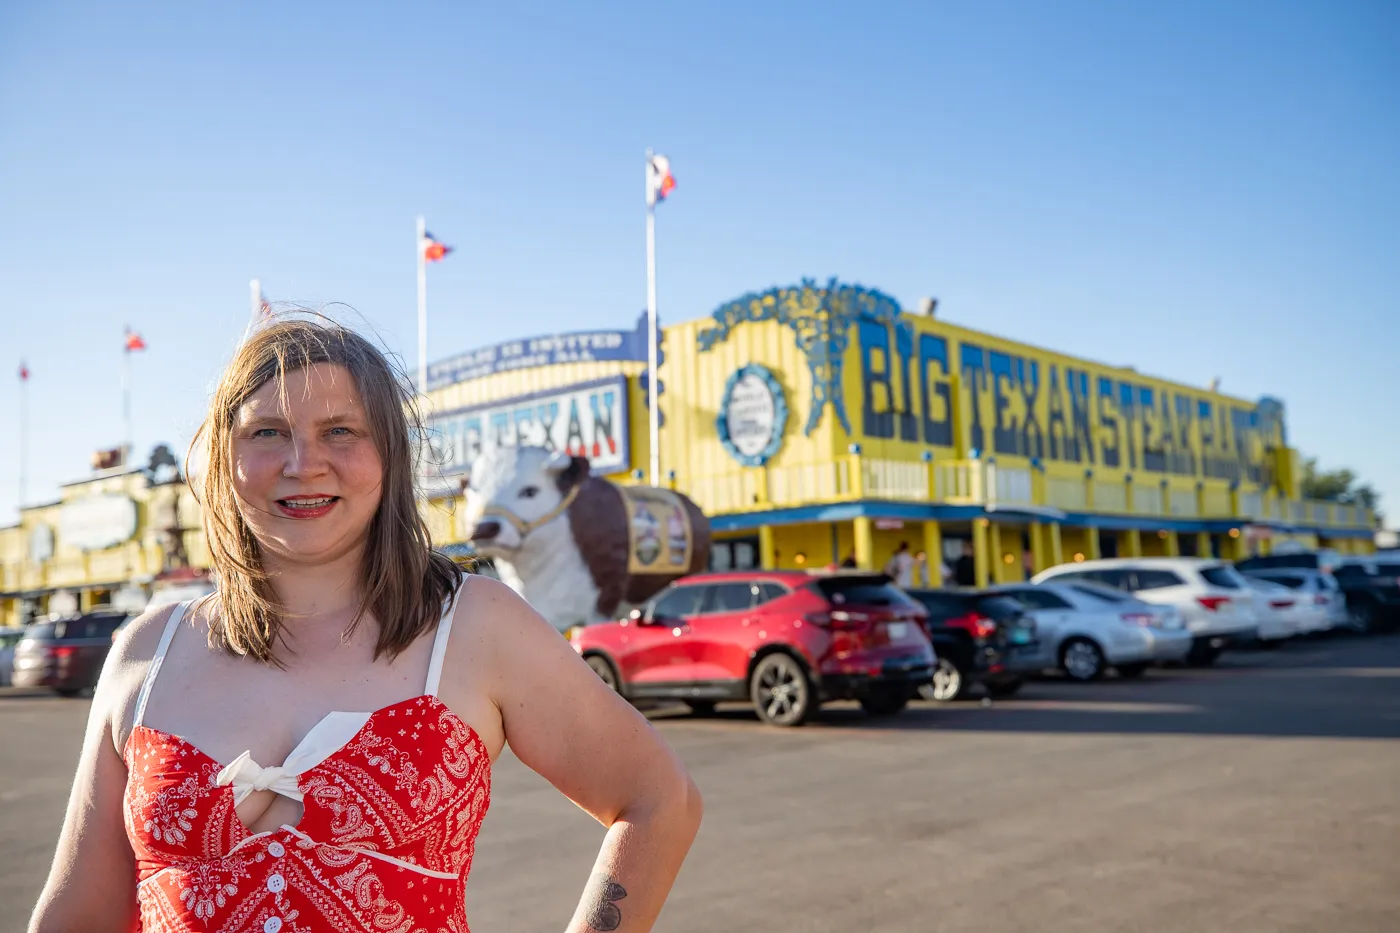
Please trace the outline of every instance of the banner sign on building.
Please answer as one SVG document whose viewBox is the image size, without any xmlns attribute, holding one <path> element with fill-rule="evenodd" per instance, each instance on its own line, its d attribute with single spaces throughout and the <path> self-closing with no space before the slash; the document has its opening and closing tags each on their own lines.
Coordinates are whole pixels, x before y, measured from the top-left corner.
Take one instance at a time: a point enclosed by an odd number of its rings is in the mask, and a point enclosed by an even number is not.
<svg viewBox="0 0 1400 933">
<path fill-rule="evenodd" d="M 443 456 L 445 472 L 464 472 L 484 448 L 517 445 L 532 445 L 589 458 L 594 474 L 603 475 L 625 472 L 631 467 L 629 444 L 628 397 L 626 376 L 617 376 L 445 413 L 429 421 L 435 444 Z"/>
<path fill-rule="evenodd" d="M 431 390 L 492 375 L 496 373 L 556 364 L 599 361 L 646 361 L 648 357 L 646 319 L 643 315 L 634 331 L 585 331 L 537 337 L 511 341 L 465 353 L 436 363 L 430 363 L 427 372 L 427 389 Z"/>
</svg>

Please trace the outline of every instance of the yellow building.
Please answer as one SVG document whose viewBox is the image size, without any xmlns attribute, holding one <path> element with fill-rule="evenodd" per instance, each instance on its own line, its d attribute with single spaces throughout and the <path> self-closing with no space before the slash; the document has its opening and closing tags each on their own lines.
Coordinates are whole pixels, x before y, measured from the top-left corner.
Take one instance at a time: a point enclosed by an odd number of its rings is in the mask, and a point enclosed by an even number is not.
<svg viewBox="0 0 1400 933">
<path fill-rule="evenodd" d="M 1299 499 L 1297 455 L 1287 444 L 1283 406 L 1274 399 L 1247 400 L 1088 361 L 905 312 L 889 296 L 853 285 L 807 283 L 740 297 L 705 318 L 665 329 L 660 380 L 662 482 L 691 495 L 711 517 L 717 540 L 715 566 L 814 567 L 853 558 L 862 567 L 882 567 L 901 541 L 930 554 L 935 586 L 939 561 L 974 554 L 977 582 L 1009 581 L 1059 562 L 1113 555 L 1243 555 L 1287 542 L 1354 553 L 1369 550 L 1375 516 L 1358 507 Z M 429 401 L 450 474 L 487 444 L 543 443 L 591 456 L 596 471 L 624 482 L 641 482 L 648 459 L 644 339 L 641 331 L 566 335 L 507 343 L 440 363 L 430 369 Z M 441 534 L 460 540 L 464 531 L 444 511 L 436 521 Z"/>
<path fill-rule="evenodd" d="M 1287 443 L 1283 406 L 1273 399 L 1245 400 L 1034 347 L 904 311 L 888 295 L 835 282 L 773 289 L 725 303 L 709 317 L 664 329 L 660 370 L 662 483 L 689 494 L 712 519 L 715 567 L 823 567 L 853 557 L 860 567 L 882 568 L 901 541 L 927 553 L 935 586 L 940 564 L 970 553 L 976 582 L 1009 581 L 1060 562 L 1111 555 L 1244 555 L 1288 544 L 1358 553 L 1372 550 L 1375 516 L 1361 507 L 1299 499 L 1297 453 Z M 464 354 L 430 365 L 427 404 L 444 478 L 423 501 L 435 542 L 451 551 L 465 543 L 458 476 L 486 444 L 536 443 L 589 456 L 596 472 L 624 483 L 642 482 L 649 459 L 645 327 L 583 332 L 518 340 Z M 0 625 L 13 625 L 64 603 L 79 610 L 112 602 L 124 585 L 147 592 L 158 578 L 208 566 L 197 506 L 168 453 L 145 469 L 111 468 L 62 487 L 59 501 L 23 508 L 18 525 L 0 529 Z"/>
<path fill-rule="evenodd" d="M 196 502 L 174 467 L 173 458 L 165 457 L 154 462 L 155 468 L 122 467 L 95 471 L 90 477 L 61 486 L 59 500 L 22 508 L 19 523 L 0 529 L 0 626 L 18 625 L 49 611 L 82 611 L 121 602 L 123 587 L 131 600 L 148 593 L 156 579 L 186 574 L 208 565 Z"/>
</svg>

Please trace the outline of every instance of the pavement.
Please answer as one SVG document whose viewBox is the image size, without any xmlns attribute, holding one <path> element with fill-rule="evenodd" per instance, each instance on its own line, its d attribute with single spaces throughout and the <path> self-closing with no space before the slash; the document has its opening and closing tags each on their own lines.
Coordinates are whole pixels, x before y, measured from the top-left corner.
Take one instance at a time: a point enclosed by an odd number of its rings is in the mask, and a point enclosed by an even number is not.
<svg viewBox="0 0 1400 933">
<path fill-rule="evenodd" d="M 797 730 L 768 730 L 739 705 L 704 720 L 664 708 L 648 714 L 689 765 L 706 798 L 706 822 L 656 929 L 700 933 L 765 929 L 842 933 L 857 931 L 1198 933 L 1326 930 L 1331 933 L 1395 933 L 1400 920 L 1400 635 L 1302 642 L 1273 651 L 1228 653 L 1215 669 L 1151 671 L 1143 680 L 1079 685 L 1051 680 L 1030 683 L 1018 699 L 990 704 L 916 704 L 895 719 L 870 720 L 853 704 L 831 706 L 816 724 Z M 562 930 L 588 875 L 604 830 L 507 753 L 495 768 L 492 809 L 481 834 L 469 888 L 469 915 L 476 932 Z M 19 933 L 43 879 L 63 811 L 88 703 L 0 690 L 0 933 Z"/>
</svg>

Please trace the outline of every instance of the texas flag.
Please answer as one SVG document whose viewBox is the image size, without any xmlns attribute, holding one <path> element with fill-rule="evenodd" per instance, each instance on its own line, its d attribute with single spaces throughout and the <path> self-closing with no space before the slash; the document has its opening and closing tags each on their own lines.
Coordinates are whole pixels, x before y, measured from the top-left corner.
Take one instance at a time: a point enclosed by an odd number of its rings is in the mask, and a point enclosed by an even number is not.
<svg viewBox="0 0 1400 933">
<path fill-rule="evenodd" d="M 669 160 L 665 155 L 654 154 L 649 158 L 648 169 L 648 187 L 649 203 L 654 204 L 663 201 L 675 188 L 676 182 L 672 173 Z"/>
<path fill-rule="evenodd" d="M 137 351 L 143 351 L 147 349 L 147 345 L 143 339 L 139 334 L 128 327 L 125 332 L 125 344 L 124 348 L 126 352 Z"/>
<path fill-rule="evenodd" d="M 454 249 L 440 242 L 430 233 L 425 231 L 421 245 L 424 259 L 429 262 L 441 261 L 449 253 Z"/>
</svg>

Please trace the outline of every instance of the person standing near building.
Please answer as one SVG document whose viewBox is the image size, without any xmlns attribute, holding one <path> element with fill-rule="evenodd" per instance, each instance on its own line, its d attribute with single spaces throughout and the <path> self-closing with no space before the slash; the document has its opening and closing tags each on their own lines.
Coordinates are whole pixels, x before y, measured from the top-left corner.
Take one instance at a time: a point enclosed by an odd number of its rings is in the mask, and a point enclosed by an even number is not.
<svg viewBox="0 0 1400 933">
<path fill-rule="evenodd" d="M 956 560 L 953 569 L 954 582 L 959 586 L 976 586 L 976 566 L 973 546 L 971 542 L 963 540 L 961 556 Z"/>
<path fill-rule="evenodd" d="M 219 586 L 216 594 L 143 613 L 119 637 L 102 670 L 54 864 L 28 930 L 32 933 L 222 930 L 369 933 L 391 929 L 467 930 L 465 885 L 489 799 L 493 763 L 505 747 L 608 829 L 575 914 L 562 928 L 574 933 L 651 930 L 699 826 L 701 799 L 680 760 L 645 718 L 601 681 L 564 639 L 511 589 L 493 579 L 465 574 L 433 547 L 414 495 L 422 426 L 416 421 L 413 387 L 367 339 L 329 322 L 296 320 L 266 325 L 240 346 L 220 381 L 194 444 L 200 475 L 193 478 Z"/>
<path fill-rule="evenodd" d="M 902 541 L 889 561 L 885 566 L 884 573 L 888 576 L 900 587 L 908 588 L 913 585 L 913 578 L 914 558 L 910 552 L 908 541 Z"/>
</svg>

